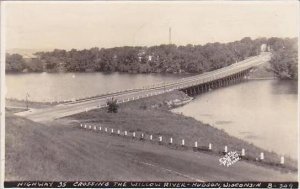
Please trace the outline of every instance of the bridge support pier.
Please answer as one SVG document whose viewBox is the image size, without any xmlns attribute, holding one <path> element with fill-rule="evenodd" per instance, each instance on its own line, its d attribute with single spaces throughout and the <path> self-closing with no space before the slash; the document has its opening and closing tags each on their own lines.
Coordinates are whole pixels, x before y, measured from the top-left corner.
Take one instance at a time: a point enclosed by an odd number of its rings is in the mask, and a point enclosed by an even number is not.
<svg viewBox="0 0 300 189">
<path fill-rule="evenodd" d="M 190 96 L 195 96 L 211 90 L 212 89 L 216 89 L 222 87 L 228 86 L 234 84 L 236 84 L 244 80 L 246 75 L 249 73 L 250 69 L 235 74 L 230 76 L 218 79 L 214 81 L 212 81 L 205 83 L 200 84 L 193 86 L 189 86 L 180 90 Z"/>
</svg>

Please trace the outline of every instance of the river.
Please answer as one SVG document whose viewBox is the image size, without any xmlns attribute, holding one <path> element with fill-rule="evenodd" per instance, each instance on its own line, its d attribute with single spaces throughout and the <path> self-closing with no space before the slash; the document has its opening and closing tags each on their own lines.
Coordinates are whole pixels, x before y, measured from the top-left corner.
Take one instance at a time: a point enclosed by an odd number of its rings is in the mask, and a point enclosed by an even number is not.
<svg viewBox="0 0 300 189">
<path fill-rule="evenodd" d="M 214 90 L 196 97 L 193 101 L 186 105 L 172 110 L 175 112 L 181 112 L 185 115 L 210 124 L 215 127 L 225 130 L 229 134 L 245 140 L 268 150 L 281 154 L 297 158 L 297 131 L 298 127 L 297 122 L 297 82 L 269 80 L 250 80 L 250 81 L 227 87 Z M 29 100 L 36 101 L 54 101 L 69 100 L 73 98 L 82 98 L 130 88 L 135 88 L 160 82 L 166 82 L 185 77 L 181 75 L 161 74 L 133 74 L 113 73 L 109 74 L 99 73 L 28 73 L 24 74 L 6 74 L 6 85 L 7 89 L 6 98 L 25 99 L 26 93 L 29 92 Z"/>
<path fill-rule="evenodd" d="M 266 80 L 250 80 L 250 81 L 227 87 L 214 90 L 196 97 L 191 103 L 173 110 L 175 112 L 180 112 L 187 116 L 193 117 L 198 120 L 223 130 L 231 135 L 235 136 L 268 150 L 297 159 L 298 150 L 297 146 L 298 142 L 297 105 L 297 82 L 288 81 Z"/>
<path fill-rule="evenodd" d="M 11 74 L 6 74 L 6 97 L 14 99 L 24 100 L 26 96 L 26 93 L 29 93 L 29 100 L 41 102 L 46 101 L 58 101 L 69 100 L 104 94 L 110 92 L 115 92 L 121 90 L 143 87 L 143 86 L 157 83 L 170 81 L 184 77 L 184 75 L 164 74 L 139 74 L 117 73 L 112 73 L 108 74 L 96 72 L 92 72 L 90 73 L 33 73 Z"/>
</svg>

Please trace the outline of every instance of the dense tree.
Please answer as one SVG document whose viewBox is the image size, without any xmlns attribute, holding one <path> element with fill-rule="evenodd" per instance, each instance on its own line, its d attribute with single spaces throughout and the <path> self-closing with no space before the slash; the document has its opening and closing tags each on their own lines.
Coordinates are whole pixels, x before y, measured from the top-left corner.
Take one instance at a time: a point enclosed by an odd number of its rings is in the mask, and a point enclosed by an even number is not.
<svg viewBox="0 0 300 189">
<path fill-rule="evenodd" d="M 118 107 L 119 107 L 117 103 L 117 100 L 112 98 L 113 99 L 108 100 L 107 103 L 108 108 L 107 111 L 109 113 L 117 113 L 118 111 Z"/>
<path fill-rule="evenodd" d="M 271 64 L 271 68 L 272 70 L 278 78 L 283 79 L 298 79 L 298 55 L 297 38 L 291 39 L 270 38 L 268 42 L 271 48 L 272 53 L 272 57 L 270 62 Z"/>
<path fill-rule="evenodd" d="M 111 72 L 146 73 L 201 73 L 221 68 L 230 65 L 235 62 L 243 60 L 248 57 L 258 55 L 262 44 L 268 44 L 274 53 L 278 53 L 272 60 L 274 64 L 273 69 L 279 72 L 284 68 L 292 70 L 297 66 L 293 63 L 284 64 L 284 62 L 295 62 L 294 58 L 290 58 L 284 61 L 281 60 L 288 49 L 294 44 L 292 39 L 269 38 L 271 39 L 261 38 L 253 40 L 247 36 L 241 40 L 228 43 L 210 43 L 203 45 L 193 45 L 189 44 L 185 46 L 167 45 L 163 45 L 147 47 L 134 47 L 124 46 L 126 47 L 104 48 L 100 49 L 96 47 L 95 48 L 79 50 L 73 49 L 69 51 L 56 49 L 50 52 L 39 52 L 34 55 L 37 57 L 26 61 L 19 55 L 9 55 L 7 58 L 7 71 L 22 71 L 26 68 L 30 71 L 37 71 L 56 72 L 60 71 L 71 72 L 82 72 L 88 71 Z M 296 73 L 289 71 L 290 77 L 295 77 Z M 287 52 L 295 55 L 294 50 Z M 283 65 L 277 63 L 280 60 Z M 281 52 L 283 48 L 285 52 Z"/>
<path fill-rule="evenodd" d="M 9 72 L 21 72 L 26 68 L 25 64 L 25 60 L 24 59 L 21 55 L 17 54 L 11 54 L 13 55 L 7 54 L 6 55 L 6 71 Z"/>
<path fill-rule="evenodd" d="M 28 71 L 33 72 L 42 72 L 43 70 L 43 63 L 40 59 L 36 58 L 33 58 L 25 62 L 27 69 L 28 67 Z"/>
</svg>

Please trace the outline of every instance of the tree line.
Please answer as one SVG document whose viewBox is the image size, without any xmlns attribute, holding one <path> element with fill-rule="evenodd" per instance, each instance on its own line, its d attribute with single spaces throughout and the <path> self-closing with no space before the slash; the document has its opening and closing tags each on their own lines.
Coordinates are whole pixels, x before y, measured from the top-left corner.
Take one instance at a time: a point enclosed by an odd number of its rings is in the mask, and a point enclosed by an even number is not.
<svg viewBox="0 0 300 189">
<path fill-rule="evenodd" d="M 296 38 L 289 39 L 289 38 L 282 39 L 276 38 L 277 39 L 273 38 L 269 40 L 269 43 L 272 48 L 273 53 L 270 62 L 271 66 L 271 70 L 275 75 L 277 77 L 281 79 L 288 79 L 297 80 L 298 78 L 298 39 Z"/>
<path fill-rule="evenodd" d="M 294 44 L 295 39 L 268 38 L 260 38 L 252 40 L 250 37 L 246 37 L 241 40 L 227 43 L 208 43 L 204 45 L 195 45 L 177 46 L 173 44 L 147 47 L 132 47 L 128 46 L 111 48 L 95 48 L 79 50 L 73 48 L 69 51 L 57 49 L 50 52 L 40 52 L 34 53 L 35 57 L 27 59 L 18 54 L 6 54 L 6 72 L 12 72 L 84 72 L 88 71 L 105 72 L 149 73 L 201 73 L 221 68 L 242 60 L 248 57 L 258 55 L 260 52 L 262 44 L 269 44 L 274 51 L 281 53 L 281 45 L 284 45 L 286 49 L 291 47 L 287 44 Z M 274 63 L 280 60 L 281 56 L 272 59 Z M 277 70 L 275 65 L 273 70 Z"/>
</svg>

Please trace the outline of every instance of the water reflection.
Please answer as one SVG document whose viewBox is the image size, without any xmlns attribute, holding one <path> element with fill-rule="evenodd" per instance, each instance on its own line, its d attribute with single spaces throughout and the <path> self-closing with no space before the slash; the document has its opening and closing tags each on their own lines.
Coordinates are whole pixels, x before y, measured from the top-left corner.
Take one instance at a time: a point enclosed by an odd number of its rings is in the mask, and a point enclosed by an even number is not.
<svg viewBox="0 0 300 189">
<path fill-rule="evenodd" d="M 185 115 L 194 117 L 196 119 L 212 125 L 220 129 L 223 129 L 230 134 L 239 138 L 244 139 L 268 150 L 273 150 L 280 154 L 288 155 L 297 158 L 297 134 L 298 130 L 297 117 L 297 82 L 285 81 L 263 80 L 255 80 L 216 90 L 199 96 L 192 102 L 182 107 L 172 110 L 176 112 L 181 112 Z"/>
<path fill-rule="evenodd" d="M 298 90 L 298 82 L 296 81 L 280 80 L 276 80 L 272 81 L 272 86 L 271 84 L 272 89 L 272 93 L 275 94 L 297 94 Z"/>
<path fill-rule="evenodd" d="M 27 91 L 30 95 L 30 100 L 35 101 L 69 100 L 75 98 L 80 98 L 102 94 L 115 91 L 141 87 L 157 83 L 172 81 L 176 79 L 184 77 L 184 75 L 164 74 L 138 74 L 116 73 L 101 73 L 37 73 L 15 74 L 7 74 L 6 77 L 7 92 L 6 97 L 20 99 L 24 99 Z"/>
</svg>

